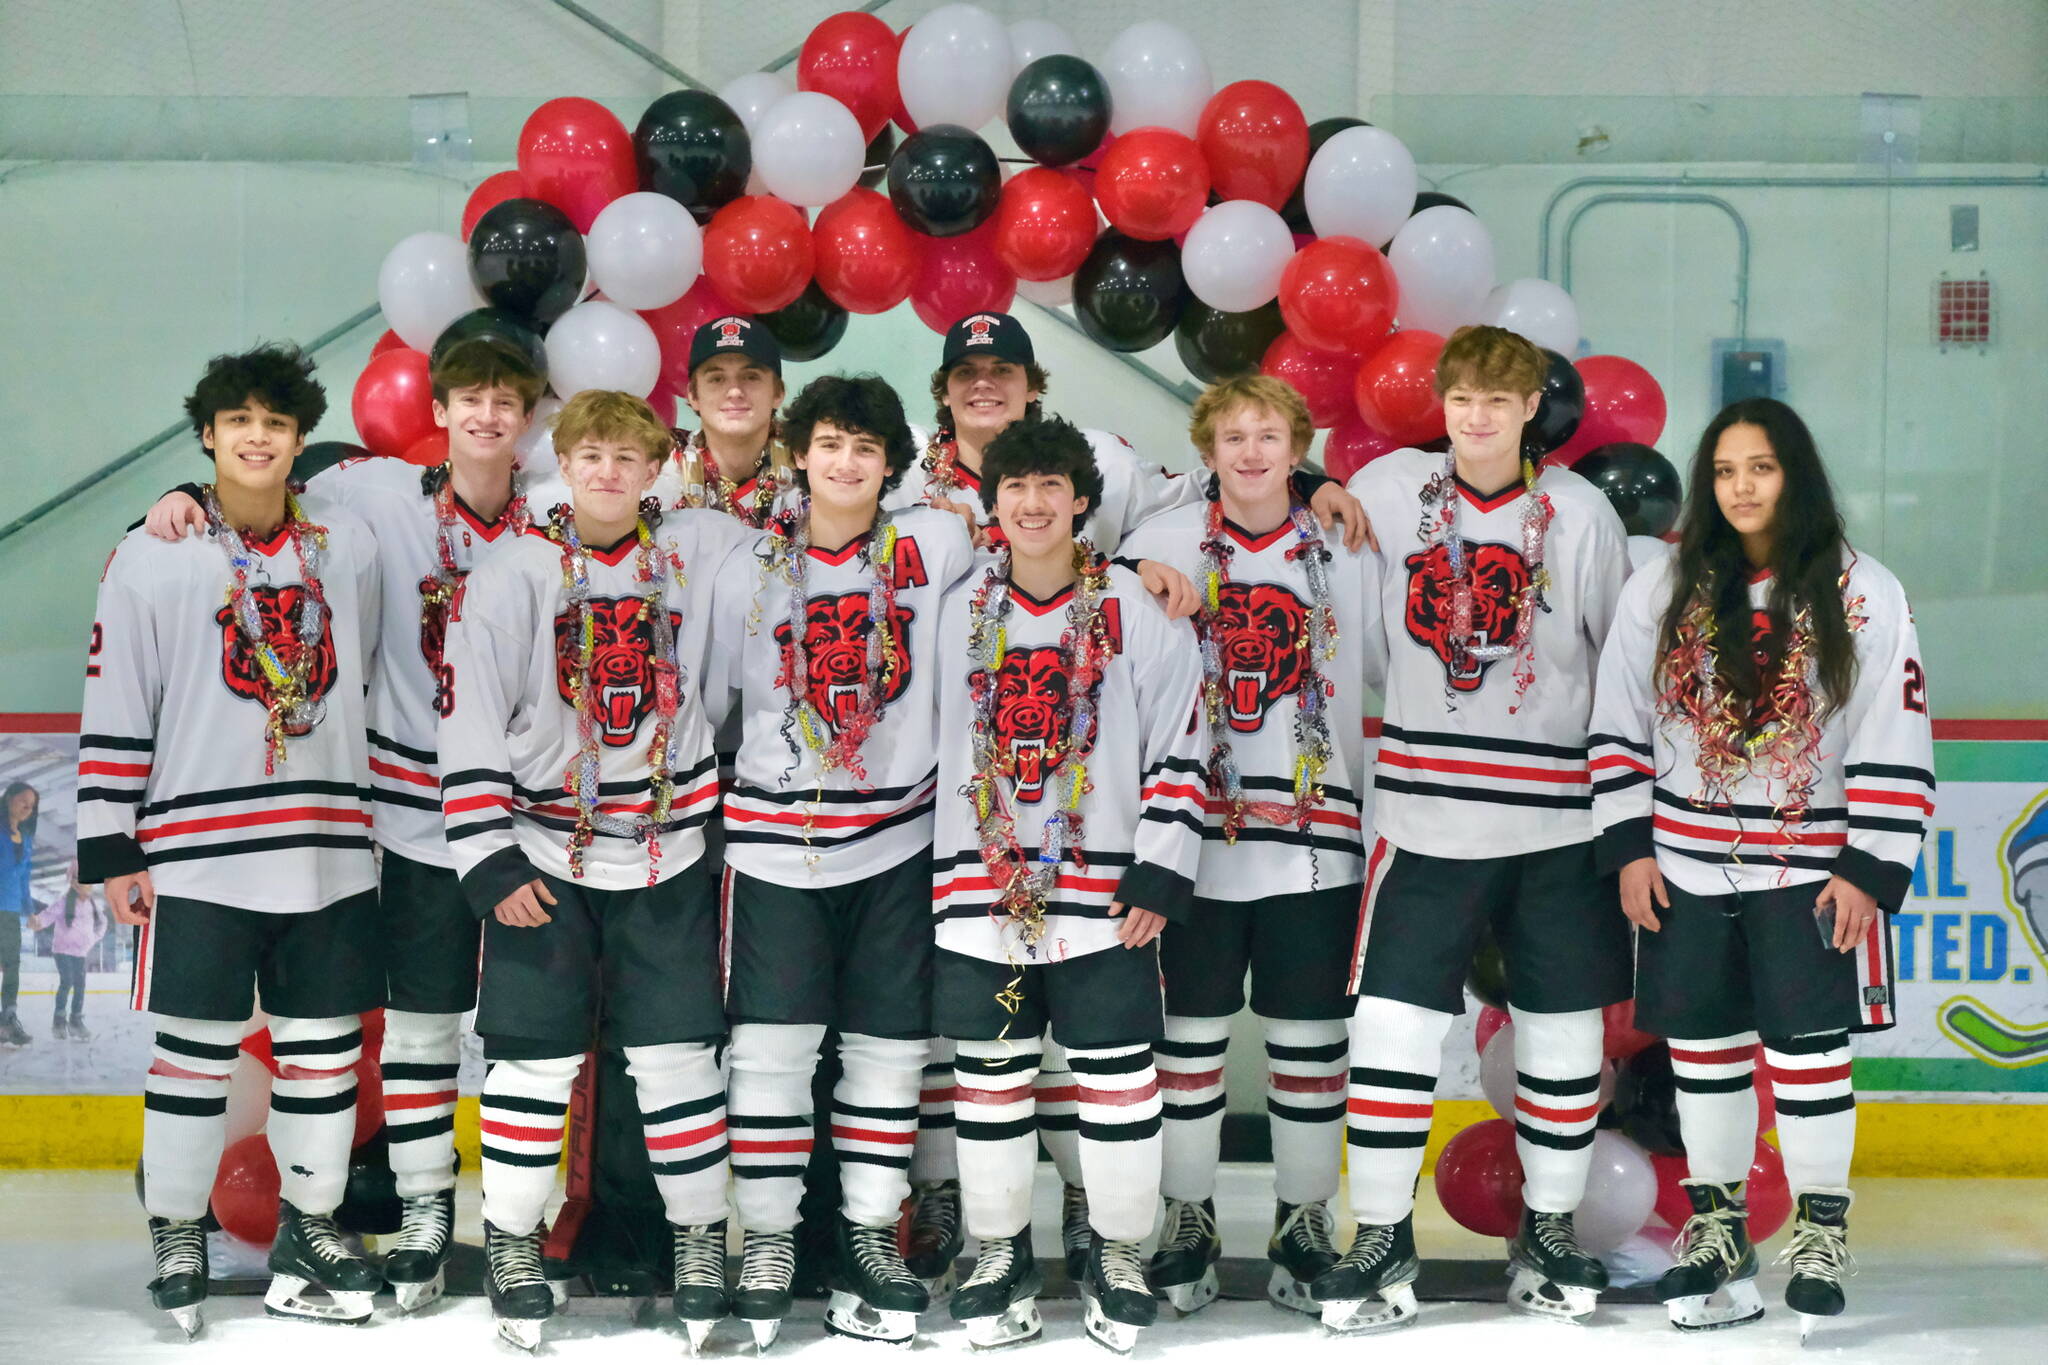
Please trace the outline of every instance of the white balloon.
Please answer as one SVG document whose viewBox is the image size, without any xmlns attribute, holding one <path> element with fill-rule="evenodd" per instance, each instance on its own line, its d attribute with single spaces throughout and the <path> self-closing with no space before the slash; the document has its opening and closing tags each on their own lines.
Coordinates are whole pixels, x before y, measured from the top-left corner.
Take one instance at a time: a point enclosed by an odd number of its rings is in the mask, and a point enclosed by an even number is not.
<svg viewBox="0 0 2048 1365">
<path fill-rule="evenodd" d="M 386 254 L 379 271 L 377 290 L 380 306 L 391 329 L 412 349 L 428 353 L 444 329 L 455 319 L 487 304 L 470 278 L 467 246 L 452 234 L 422 231 L 402 239 Z"/>
<path fill-rule="evenodd" d="M 718 97 L 731 107 L 751 137 L 762 115 L 778 100 L 795 91 L 795 85 L 787 78 L 775 72 L 757 71 L 735 78 L 718 91 Z"/>
<path fill-rule="evenodd" d="M 607 298 L 631 309 L 655 309 L 673 302 L 691 287 L 701 271 L 702 231 L 686 208 L 664 194 L 637 191 L 615 199 L 599 213 L 585 239 L 591 277 Z"/>
<path fill-rule="evenodd" d="M 1010 36 L 1002 22 L 976 5 L 954 3 L 938 7 L 916 23 L 905 36 L 898 63 L 899 92 L 907 115 L 920 127 L 951 123 L 975 131 L 1002 113 L 1014 72 Z"/>
<path fill-rule="evenodd" d="M 1500 1117 L 1514 1121 L 1516 1116 L 1514 1104 L 1517 1081 L 1514 1054 L 1514 1026 L 1511 1022 L 1501 1026 L 1488 1040 L 1480 1055 L 1480 1080 L 1482 1093 Z"/>
<path fill-rule="evenodd" d="M 1208 208 L 1188 232 L 1182 249 L 1181 264 L 1189 289 L 1206 305 L 1225 312 L 1243 312 L 1260 307 L 1276 297 L 1282 275 L 1295 250 L 1291 232 L 1281 215 L 1264 205 L 1251 200 L 1232 200 Z"/>
<path fill-rule="evenodd" d="M 238 1054 L 230 1079 L 226 1113 L 226 1143 L 232 1143 L 263 1130 L 267 1121 L 273 1075 L 258 1059 L 246 1052 Z"/>
<path fill-rule="evenodd" d="M 1308 218 L 1318 236 L 1344 235 L 1360 238 L 1377 247 L 1390 242 L 1412 213 L 1418 182 L 1413 156 L 1397 136 L 1377 127 L 1346 128 L 1328 139 L 1312 159 L 1304 176 L 1303 193 Z"/>
<path fill-rule="evenodd" d="M 1481 320 L 1517 333 L 1536 344 L 1571 359 L 1580 341 L 1580 321 L 1572 297 L 1555 283 L 1537 278 L 1522 278 L 1492 289 L 1482 307 Z"/>
<path fill-rule="evenodd" d="M 565 400 L 586 389 L 612 389 L 638 395 L 648 394 L 660 377 L 661 360 L 658 342 L 651 327 L 635 313 L 607 300 L 594 300 L 572 307 L 547 330 L 545 343 L 551 387 Z"/>
<path fill-rule="evenodd" d="M 1640 1229 L 1654 1209 L 1658 1183 L 1649 1155 L 1635 1142 L 1612 1130 L 1595 1130 L 1592 1147 L 1591 1162 L 1585 1193 L 1574 1214 L 1574 1226 L 1581 1248 L 1596 1256 L 1614 1249 Z"/>
<path fill-rule="evenodd" d="M 1111 132 L 1118 135 L 1139 127 L 1160 126 L 1194 137 L 1202 110 L 1214 91 L 1212 75 L 1196 41 L 1178 26 L 1154 19 L 1133 25 L 1120 32 L 1107 48 L 1100 68 L 1111 95 Z"/>
<path fill-rule="evenodd" d="M 1446 336 L 1458 327 L 1479 322 L 1495 279 L 1494 249 L 1489 233 L 1473 213 L 1459 207 L 1445 205 L 1428 208 L 1410 218 L 1397 232 L 1387 253 L 1398 283 L 1398 318 L 1402 328 L 1417 328 Z"/>
<path fill-rule="evenodd" d="M 1008 29 L 1012 48 L 1012 76 L 1034 61 L 1048 55 L 1079 55 L 1079 49 L 1066 29 L 1051 21 L 1043 19 L 1025 19 L 1011 23 Z"/>
<path fill-rule="evenodd" d="M 770 193 L 790 203 L 810 208 L 832 203 L 853 188 L 862 172 L 866 142 L 857 119 L 843 103 L 823 93 L 799 91 L 782 97 L 763 114 L 751 137 L 753 167 Z"/>
<path fill-rule="evenodd" d="M 529 419 L 528 427 L 516 443 L 520 469 L 541 478 L 549 477 L 556 470 L 557 462 L 552 439 L 552 424 L 564 405 L 563 400 L 551 394 L 545 394 L 536 403 Z M 546 509 L 536 509 L 537 516 Z"/>
<path fill-rule="evenodd" d="M 1073 300 L 1073 276 L 1069 275 L 1050 281 L 1027 281 L 1019 278 L 1015 287 L 1018 296 L 1042 307 L 1053 308 L 1070 305 Z"/>
</svg>

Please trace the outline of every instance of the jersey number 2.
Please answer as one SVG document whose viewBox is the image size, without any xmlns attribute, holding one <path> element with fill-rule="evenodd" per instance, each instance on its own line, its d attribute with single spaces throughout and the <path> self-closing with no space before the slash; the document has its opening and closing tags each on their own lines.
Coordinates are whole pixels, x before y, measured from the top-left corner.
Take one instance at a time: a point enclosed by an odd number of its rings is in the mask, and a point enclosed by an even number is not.
<svg viewBox="0 0 2048 1365">
<path fill-rule="evenodd" d="M 1924 670 L 1917 660 L 1909 658 L 1904 665 L 1905 677 L 1903 687 L 1903 705 L 1905 710 L 1926 715 L 1925 685 Z"/>
</svg>

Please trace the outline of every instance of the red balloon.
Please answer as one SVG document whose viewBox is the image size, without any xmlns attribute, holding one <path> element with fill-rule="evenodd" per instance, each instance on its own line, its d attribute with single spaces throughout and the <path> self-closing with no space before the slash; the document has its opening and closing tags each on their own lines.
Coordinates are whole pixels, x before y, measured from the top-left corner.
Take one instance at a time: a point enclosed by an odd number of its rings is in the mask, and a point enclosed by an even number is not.
<svg viewBox="0 0 2048 1365">
<path fill-rule="evenodd" d="M 1608 1059 L 1622 1059 L 1632 1056 L 1659 1040 L 1658 1035 L 1643 1032 L 1634 1026 L 1635 1001 L 1631 999 L 1605 1007 L 1602 1012 L 1604 1029 L 1603 1056 Z"/>
<path fill-rule="evenodd" d="M 388 351 L 405 348 L 405 343 L 394 331 L 387 329 L 380 336 L 373 346 L 371 353 L 373 357 L 384 353 Z"/>
<path fill-rule="evenodd" d="M 733 301 L 741 312 L 758 313 L 776 311 L 797 300 L 812 277 L 815 259 L 812 234 L 801 211 L 772 195 L 745 196 L 719 209 L 704 232 L 703 273 L 720 292 Z"/>
<path fill-rule="evenodd" d="M 1373 350 L 1392 330 L 1398 299 L 1398 286 L 1391 267 L 1381 253 L 1360 239 L 1338 236 L 1318 239 L 1297 252 L 1283 272 L 1278 296 L 1283 319 L 1289 330 L 1317 349 L 1361 356 Z"/>
<path fill-rule="evenodd" d="M 275 1077 L 278 1073 L 278 1065 L 273 1055 L 269 1030 L 265 1027 L 254 1032 L 242 1039 L 240 1049 L 260 1062 Z"/>
<path fill-rule="evenodd" d="M 1102 159 L 1094 190 L 1111 225 L 1139 240 L 1165 240 L 1187 231 L 1201 215 L 1210 187 L 1210 171 L 1201 149 L 1192 138 L 1166 128 L 1144 127 L 1118 136 Z"/>
<path fill-rule="evenodd" d="M 886 196 L 870 189 L 856 188 L 821 211 L 813 230 L 816 281 L 828 298 L 851 313 L 869 314 L 885 312 L 907 299 L 917 270 L 919 235 L 903 223 Z"/>
<path fill-rule="evenodd" d="M 1630 442 L 1654 446 L 1664 428 L 1667 413 L 1665 395 L 1655 378 L 1642 366 L 1621 356 L 1595 355 L 1575 362 L 1585 388 L 1585 411 L 1578 430 L 1551 458 L 1568 466 L 1584 454 L 1607 443 Z"/>
<path fill-rule="evenodd" d="M 1758 1109 L 1757 1129 L 1760 1134 L 1769 1132 L 1776 1128 L 1778 1123 L 1774 1091 L 1766 1061 L 1764 1048 L 1760 1043 L 1755 1052 L 1753 1079 L 1753 1087 Z"/>
<path fill-rule="evenodd" d="M 438 465 L 445 462 L 449 453 L 448 432 L 443 428 L 438 428 L 409 446 L 402 457 L 407 463 L 424 467 Z"/>
<path fill-rule="evenodd" d="M 689 355 L 696 331 L 705 322 L 742 311 L 716 289 L 707 278 L 700 277 L 681 298 L 660 308 L 639 313 L 655 331 L 661 353 L 663 381 L 679 395 L 687 393 L 689 376 Z"/>
<path fill-rule="evenodd" d="M 899 40 L 892 28 L 869 12 L 851 11 L 830 15 L 813 28 L 801 47 L 798 62 L 798 90 L 820 92 L 840 101 L 852 112 L 861 126 L 863 138 L 871 142 L 888 122 L 899 103 L 897 64 Z"/>
<path fill-rule="evenodd" d="M 677 416 L 680 410 L 681 393 L 671 387 L 664 372 L 647 397 L 649 404 L 663 424 L 672 427 L 677 426 Z"/>
<path fill-rule="evenodd" d="M 1261 372 L 1289 383 L 1302 395 L 1309 409 L 1312 421 L 1318 428 L 1330 428 L 1355 415 L 1353 380 L 1356 364 L 1354 356 L 1310 348 L 1291 332 L 1284 332 L 1270 344 L 1260 364 Z"/>
<path fill-rule="evenodd" d="M 592 99 L 565 97 L 546 101 L 528 117 L 519 135 L 517 167 L 529 196 L 553 204 L 567 214 L 579 232 L 587 233 L 600 211 L 615 198 L 639 189 L 632 135 L 611 111 Z"/>
<path fill-rule="evenodd" d="M 931 330 L 943 334 L 957 321 L 976 312 L 1006 312 L 1014 300 L 1016 279 L 993 251 L 993 232 L 985 225 L 966 234 L 947 238 L 922 238 L 921 257 L 909 298 L 918 316 Z"/>
<path fill-rule="evenodd" d="M 352 416 L 363 445 L 377 455 L 403 459 L 414 445 L 438 430 L 433 419 L 428 356 L 408 348 L 372 356 L 354 387 L 351 406 Z"/>
<path fill-rule="evenodd" d="M 908 114 L 901 97 L 899 88 L 891 114 L 892 121 L 900 128 L 905 135 L 913 134 L 918 131 L 917 125 Z M 898 71 L 902 46 L 912 25 L 907 25 L 896 31 L 894 37 L 894 48 L 889 59 L 889 68 L 892 73 Z"/>
<path fill-rule="evenodd" d="M 218 1167 L 210 1201 L 214 1215 L 225 1231 L 257 1247 L 268 1247 L 275 1238 L 280 1192 L 280 1175 L 266 1137 L 260 1133 L 247 1136 L 226 1147 Z"/>
<path fill-rule="evenodd" d="M 1211 170 L 1214 190 L 1225 200 L 1247 199 L 1279 211 L 1300 184 L 1309 158 L 1308 124 L 1297 102 L 1278 86 L 1261 80 L 1243 80 L 1225 86 L 1211 97 L 1199 117 L 1197 139 Z"/>
<path fill-rule="evenodd" d="M 1475 1053 L 1483 1053 L 1487 1042 L 1503 1027 L 1512 1021 L 1507 1011 L 1491 1006 L 1482 1006 L 1475 1022 Z M 1362 423 L 1359 429 L 1371 434 L 1368 428 L 1363 428 Z M 1331 477 L 1337 477 L 1333 472 Z"/>
<path fill-rule="evenodd" d="M 489 176 L 472 190 L 462 215 L 460 236 L 465 241 L 469 240 L 476 225 L 485 212 L 508 199 L 532 197 L 519 170 L 506 170 Z"/>
<path fill-rule="evenodd" d="M 1056 170 L 1034 166 L 1018 174 L 1004 187 L 993 218 L 993 249 L 1000 260 L 1021 280 L 1054 281 L 1074 272 L 1086 257 L 1096 238 L 1096 205 L 1076 180 Z"/>
<path fill-rule="evenodd" d="M 1790 1217 L 1793 1203 L 1778 1149 L 1759 1137 L 1745 1187 L 1749 1232 L 1753 1242 L 1760 1244 L 1776 1233 Z M 1656 1216 L 1673 1229 L 1681 1228 L 1693 1210 L 1680 1183 L 1688 1174 L 1687 1157 L 1651 1154 L 1651 1161 L 1659 1183 L 1654 1209 Z"/>
<path fill-rule="evenodd" d="M 1367 425 L 1391 439 L 1412 446 L 1435 440 L 1447 434 L 1441 399 L 1435 391 L 1435 373 L 1445 342 L 1439 334 L 1418 330 L 1405 330 L 1395 333 L 1363 361 L 1356 372 L 1354 395 L 1358 412 Z"/>
<path fill-rule="evenodd" d="M 366 1051 L 356 1066 L 357 1090 L 354 1131 L 351 1147 L 360 1147 L 374 1137 L 384 1124 L 384 1106 L 381 1065 L 377 1057 Z"/>
<path fill-rule="evenodd" d="M 1688 1176 L 1688 1161 L 1684 1155 L 1673 1156 L 1651 1153 L 1650 1158 L 1657 1181 L 1657 1193 L 1654 1208 L 1655 1216 L 1674 1231 L 1680 1228 L 1691 1215 L 1690 1203 L 1680 1182 Z"/>
<path fill-rule="evenodd" d="M 1515 1236 L 1520 1225 L 1524 1176 L 1515 1148 L 1514 1124 L 1504 1119 L 1491 1119 L 1467 1127 L 1452 1138 L 1438 1157 L 1434 1177 L 1439 1200 L 1446 1212 L 1463 1227 L 1480 1235 L 1505 1238 Z"/>
<path fill-rule="evenodd" d="M 359 1017 L 363 1035 L 362 1048 L 363 1055 L 373 1058 L 379 1057 L 385 1033 L 385 1010 L 383 1006 L 362 1013 Z"/>
</svg>

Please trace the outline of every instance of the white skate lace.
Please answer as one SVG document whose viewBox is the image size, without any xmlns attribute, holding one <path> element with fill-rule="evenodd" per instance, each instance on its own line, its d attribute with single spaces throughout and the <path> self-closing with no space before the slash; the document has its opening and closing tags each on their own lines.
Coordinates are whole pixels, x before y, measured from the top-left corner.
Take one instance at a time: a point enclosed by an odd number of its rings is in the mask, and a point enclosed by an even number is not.
<svg viewBox="0 0 2048 1365">
<path fill-rule="evenodd" d="M 959 1194 L 957 1184 L 950 1182 L 937 1182 L 918 1186 L 918 1196 L 912 1218 L 912 1247 L 943 1247 L 952 1244 L 959 1226 Z"/>
<path fill-rule="evenodd" d="M 740 1290 L 785 1291 L 794 1279 L 795 1247 L 793 1234 L 787 1233 L 750 1233 L 745 1239 L 744 1254 L 738 1286 Z"/>
<path fill-rule="evenodd" d="M 394 1250 L 437 1253 L 446 1246 L 452 1234 L 448 1205 L 437 1192 L 409 1197 L 404 1201 L 401 1226 Z"/>
<path fill-rule="evenodd" d="M 1090 1244 L 1091 1234 L 1088 1204 L 1085 1191 L 1079 1187 L 1068 1185 L 1063 1187 L 1062 1204 L 1062 1238 L 1063 1248 L 1070 1251 L 1085 1251 Z"/>
<path fill-rule="evenodd" d="M 1687 1219 L 1672 1246 L 1679 1265 L 1710 1265 L 1716 1262 L 1732 1266 L 1740 1259 L 1734 1242 L 1733 1227 L 1736 1220 L 1747 1218 L 1745 1209 L 1731 1207 L 1703 1213 L 1695 1213 Z"/>
<path fill-rule="evenodd" d="M 1383 1258 L 1393 1245 L 1395 1225 L 1358 1224 L 1351 1244 L 1338 1263 L 1341 1268 L 1360 1269 Z"/>
<path fill-rule="evenodd" d="M 331 1217 L 298 1212 L 298 1218 L 302 1235 L 310 1250 L 323 1259 L 331 1262 L 355 1259 L 353 1254 L 341 1239 L 336 1225 Z"/>
<path fill-rule="evenodd" d="M 1310 1251 L 1335 1254 L 1333 1230 L 1327 1203 L 1319 1201 L 1294 1206 L 1287 1215 L 1276 1236 L 1283 1242 L 1290 1241 Z"/>
<path fill-rule="evenodd" d="M 1846 1235 L 1842 1229 L 1802 1220 L 1796 1223 L 1791 1241 L 1775 1258 L 1774 1264 L 1790 1263 L 1793 1275 L 1839 1282 L 1844 1276 L 1856 1274 L 1856 1263 L 1846 1244 Z"/>
<path fill-rule="evenodd" d="M 725 1283 L 725 1229 L 722 1223 L 691 1226 L 671 1226 L 674 1269 L 673 1283 L 677 1287 L 710 1285 L 722 1288 Z"/>
<path fill-rule="evenodd" d="M 1536 1213 L 1532 1221 L 1532 1228 L 1536 1238 L 1548 1253 L 1558 1258 L 1580 1258 L 1586 1254 L 1576 1241 L 1572 1215 Z"/>
<path fill-rule="evenodd" d="M 199 1220 L 174 1220 L 166 1223 L 155 1232 L 154 1251 L 159 1276 L 165 1278 L 182 1273 L 205 1274 L 207 1270 L 206 1251 L 206 1235 Z"/>
<path fill-rule="evenodd" d="M 1150 1297 L 1151 1291 L 1144 1274 L 1144 1265 L 1140 1242 L 1136 1240 L 1104 1240 L 1100 1254 L 1102 1275 L 1106 1286 L 1111 1289 L 1132 1291 Z"/>
<path fill-rule="evenodd" d="M 850 1228 L 849 1238 L 854 1257 L 865 1274 L 878 1281 L 915 1282 L 897 1249 L 895 1229 L 863 1227 Z"/>
<path fill-rule="evenodd" d="M 963 1287 L 1001 1282 L 1009 1273 L 1014 1259 L 1014 1241 L 1009 1238 L 984 1238 L 981 1244 L 973 1271 Z"/>
<path fill-rule="evenodd" d="M 1199 1201 L 1182 1201 L 1168 1198 L 1164 1221 L 1165 1227 L 1160 1239 L 1160 1250 L 1190 1250 L 1204 1247 L 1217 1236 L 1214 1214 Z"/>
<path fill-rule="evenodd" d="M 541 1235 L 539 1231 L 521 1235 L 493 1231 L 494 1235 L 487 1240 L 490 1273 L 494 1284 L 502 1291 L 545 1282 L 541 1253 Z"/>
</svg>

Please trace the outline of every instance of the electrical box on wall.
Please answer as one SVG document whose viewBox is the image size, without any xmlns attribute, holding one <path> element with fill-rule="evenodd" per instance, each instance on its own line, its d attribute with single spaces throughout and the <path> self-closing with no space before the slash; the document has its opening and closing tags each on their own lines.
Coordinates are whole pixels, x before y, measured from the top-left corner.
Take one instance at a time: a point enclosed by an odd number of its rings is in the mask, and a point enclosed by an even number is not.
<svg viewBox="0 0 2048 1365">
<path fill-rule="evenodd" d="M 1932 304 L 1932 340 L 1944 354 L 1951 347 L 1985 349 L 1994 339 L 1995 308 L 1991 282 L 1981 273 L 1976 279 L 1939 278 L 1935 283 Z"/>
<path fill-rule="evenodd" d="M 1753 397 L 1783 398 L 1785 392 L 1786 344 L 1782 339 L 1736 339 L 1723 338 L 1712 341 L 1710 388 L 1714 396 L 1713 404 L 1716 411 L 1730 403 Z"/>
</svg>

